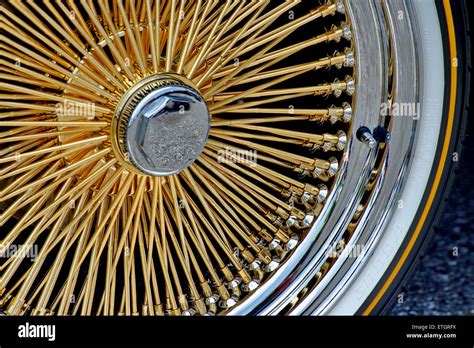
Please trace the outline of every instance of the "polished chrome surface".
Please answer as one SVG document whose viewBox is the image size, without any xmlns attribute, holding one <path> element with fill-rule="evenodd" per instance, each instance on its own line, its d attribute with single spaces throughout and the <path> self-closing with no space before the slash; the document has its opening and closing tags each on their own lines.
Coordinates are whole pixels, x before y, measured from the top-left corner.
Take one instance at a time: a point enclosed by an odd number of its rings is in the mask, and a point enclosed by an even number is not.
<svg viewBox="0 0 474 348">
<path fill-rule="evenodd" d="M 358 224 L 349 242 L 345 247 L 349 250 L 355 250 L 355 246 L 359 246 L 360 253 L 354 257 L 343 257 L 338 259 L 318 285 L 311 289 L 301 302 L 292 310 L 291 314 L 319 315 L 328 313 L 334 304 L 344 295 L 344 291 L 363 271 L 363 267 L 368 261 L 397 205 L 398 199 L 403 188 L 405 175 L 408 173 L 411 162 L 417 121 L 416 117 L 380 117 L 390 126 L 391 140 L 387 147 L 387 152 L 381 166 L 381 172 L 374 186 L 370 197 L 365 204 L 365 208 L 358 220 Z M 376 5 L 380 14 L 379 19 L 387 20 L 392 66 L 387 68 L 393 74 L 389 79 L 392 87 L 383 103 L 390 99 L 392 104 L 401 103 L 419 103 L 419 75 L 422 71 L 418 64 L 420 52 L 416 49 L 416 41 L 419 37 L 415 27 L 416 15 L 409 3 L 399 0 L 389 0 Z M 351 1 L 350 6 L 354 9 L 362 4 L 357 1 Z M 404 14 L 403 21 L 400 20 L 400 13 Z M 362 22 L 356 18 L 357 23 Z"/>
<path fill-rule="evenodd" d="M 146 174 L 154 176 L 164 176 L 176 174 L 187 168 L 200 156 L 208 139 L 210 130 L 210 115 L 206 103 L 197 91 L 174 78 L 166 75 L 150 76 L 138 89 L 126 96 L 127 100 L 123 105 L 119 123 L 124 123 L 119 128 L 119 136 L 124 138 L 124 151 L 133 165 L 139 170 Z"/>
<path fill-rule="evenodd" d="M 345 155 L 341 164 L 338 175 L 324 207 L 314 225 L 288 260 L 274 274 L 271 282 L 263 283 L 248 299 L 228 313 L 238 315 L 274 315 L 282 312 L 299 294 L 313 278 L 327 260 L 327 251 L 333 249 L 340 240 L 351 220 L 365 191 L 366 186 L 369 180 L 377 153 L 377 149 L 371 149 L 357 139 L 355 129 L 348 135 Z M 351 22 L 351 28 L 355 35 L 354 42 L 354 54 L 357 62 L 356 69 L 356 86 L 354 95 L 353 126 L 357 130 L 362 124 L 373 128 L 381 124 L 379 116 L 380 102 L 383 98 L 381 75 L 385 72 L 386 47 L 382 46 L 380 36 L 382 35 L 372 2 L 360 1 L 356 9 L 360 15 L 364 15 L 365 31 L 357 33 L 356 25 L 353 21 L 352 7 L 347 7 L 346 12 Z"/>
</svg>

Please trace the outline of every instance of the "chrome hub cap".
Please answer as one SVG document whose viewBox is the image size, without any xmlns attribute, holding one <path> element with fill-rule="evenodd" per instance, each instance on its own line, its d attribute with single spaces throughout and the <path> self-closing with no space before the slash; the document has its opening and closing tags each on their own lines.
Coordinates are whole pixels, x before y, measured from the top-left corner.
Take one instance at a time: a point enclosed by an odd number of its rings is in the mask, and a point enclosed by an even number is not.
<svg viewBox="0 0 474 348">
<path fill-rule="evenodd" d="M 118 156 L 134 167 L 133 169 L 145 174 L 155 176 L 165 176 L 175 174 L 190 166 L 201 154 L 208 139 L 210 130 L 210 116 L 206 103 L 197 91 L 188 85 L 184 84 L 184 79 L 166 74 L 159 74 L 143 79 L 126 93 L 118 105 L 112 132 L 116 136 Z"/>
</svg>

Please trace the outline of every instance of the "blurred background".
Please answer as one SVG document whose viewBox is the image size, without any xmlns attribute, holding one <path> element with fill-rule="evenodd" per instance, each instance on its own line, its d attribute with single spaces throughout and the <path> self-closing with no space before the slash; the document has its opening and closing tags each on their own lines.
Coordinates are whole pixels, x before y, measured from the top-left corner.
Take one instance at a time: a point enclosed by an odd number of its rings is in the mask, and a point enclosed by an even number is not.
<svg viewBox="0 0 474 348">
<path fill-rule="evenodd" d="M 473 154 L 474 139 L 471 135 L 467 139 L 461 159 L 459 170 L 440 224 L 432 237 L 431 242 L 411 279 L 402 290 L 403 294 L 403 302 L 395 304 L 389 315 L 474 315 L 474 158 Z M 470 124 L 470 134 L 474 134 L 472 126 L 474 122 Z M 457 256 L 454 254 L 457 249 Z"/>
</svg>

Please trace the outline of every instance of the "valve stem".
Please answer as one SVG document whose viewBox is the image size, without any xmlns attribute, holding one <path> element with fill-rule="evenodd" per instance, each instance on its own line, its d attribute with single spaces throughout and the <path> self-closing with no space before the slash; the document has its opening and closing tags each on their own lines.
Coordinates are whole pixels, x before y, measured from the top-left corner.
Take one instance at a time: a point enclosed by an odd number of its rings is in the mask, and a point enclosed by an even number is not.
<svg viewBox="0 0 474 348">
<path fill-rule="evenodd" d="M 376 140 L 369 129 L 370 128 L 368 128 L 364 126 L 358 129 L 356 135 L 359 140 L 367 145 L 369 148 L 373 149 L 377 145 L 377 141 Z"/>
</svg>

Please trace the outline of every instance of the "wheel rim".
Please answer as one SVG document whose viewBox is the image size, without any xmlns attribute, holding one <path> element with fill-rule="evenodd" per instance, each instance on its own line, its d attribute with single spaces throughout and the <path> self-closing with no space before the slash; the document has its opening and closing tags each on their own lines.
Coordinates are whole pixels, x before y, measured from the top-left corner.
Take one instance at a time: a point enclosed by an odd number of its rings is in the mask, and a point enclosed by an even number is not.
<svg viewBox="0 0 474 348">
<path fill-rule="evenodd" d="M 341 172 L 339 165 L 346 153 L 346 135 L 350 128 L 354 88 L 352 38 L 341 1 L 314 7 L 288 2 L 277 5 L 262 2 L 158 1 L 99 2 L 95 6 L 89 3 L 25 4 L 13 1 L 6 9 L 2 25 L 7 29 L 0 68 L 3 75 L 0 118 L 2 150 L 1 165 L 1 223 L 7 227 L 1 244 L 7 252 L 17 249 L 3 264 L 5 271 L 0 283 L 2 307 L 8 314 L 131 314 L 204 315 L 222 314 L 239 304 L 262 284 L 272 283 L 272 275 L 291 255 L 316 221 Z M 210 137 L 199 159 L 173 176 L 155 176 L 137 172 L 126 155 L 121 157 L 113 143 L 119 138 L 120 126 L 115 126 L 117 106 L 124 94 L 149 76 L 162 76 L 166 72 L 185 77 L 206 101 L 211 117 Z M 21 256 L 36 251 L 34 263 Z M 185 129 L 181 134 L 185 137 L 194 129 Z"/>
</svg>

